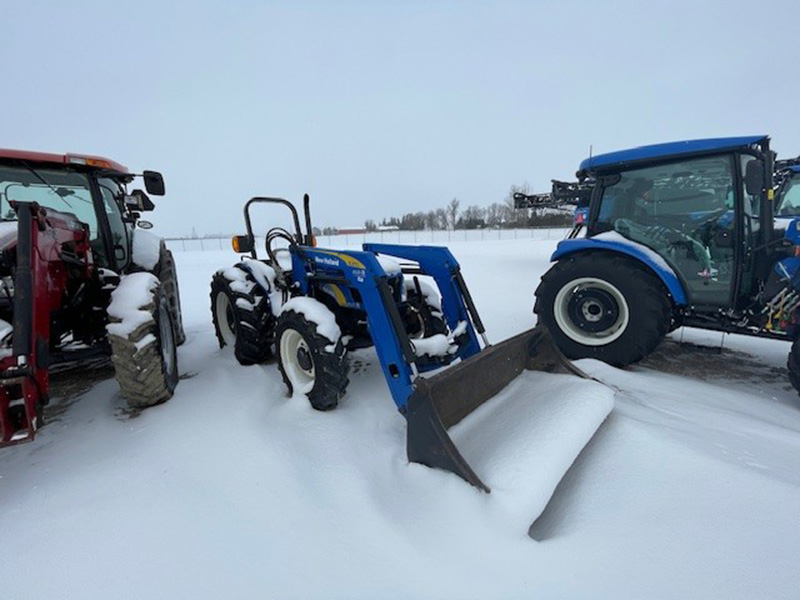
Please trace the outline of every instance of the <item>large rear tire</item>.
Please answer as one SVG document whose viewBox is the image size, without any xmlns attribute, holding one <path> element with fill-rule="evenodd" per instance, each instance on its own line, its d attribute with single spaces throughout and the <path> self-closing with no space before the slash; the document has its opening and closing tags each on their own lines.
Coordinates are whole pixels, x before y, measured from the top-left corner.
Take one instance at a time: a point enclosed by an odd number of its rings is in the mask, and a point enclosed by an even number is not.
<svg viewBox="0 0 800 600">
<path fill-rule="evenodd" d="M 616 366 L 624 366 L 642 359 L 656 348 L 667 332 L 671 323 L 671 303 L 663 284 L 648 270 L 631 259 L 604 252 L 595 252 L 568 256 L 555 264 L 543 277 L 537 290 L 534 311 L 549 330 L 559 348 L 571 359 L 595 358 Z"/>
<path fill-rule="evenodd" d="M 174 258 L 171 252 L 162 243 L 161 256 L 159 264 L 158 275 L 163 287 L 168 302 L 169 308 L 175 328 L 175 340 L 178 347 L 184 343 L 186 338 L 183 325 L 177 274 Z"/>
<path fill-rule="evenodd" d="M 231 346 L 239 363 L 243 365 L 261 364 L 271 357 L 274 338 L 275 319 L 272 313 L 270 302 L 249 272 L 236 266 L 230 269 L 221 269 L 212 278 L 210 295 L 212 318 L 220 348 Z"/>
<path fill-rule="evenodd" d="M 109 314 L 109 339 L 112 351 L 112 360 L 121 394 L 132 408 L 142 408 L 159 404 L 171 398 L 179 380 L 175 326 L 170 309 L 169 299 L 162 283 L 150 283 L 156 280 L 151 274 L 137 273 L 125 277 L 145 276 L 137 279 L 134 284 L 145 286 L 140 297 L 149 299 L 138 307 L 137 315 L 149 315 L 138 326 L 131 330 L 124 327 L 124 318 Z M 149 283 L 146 278 L 151 278 Z"/>
<path fill-rule="evenodd" d="M 313 409 L 324 411 L 334 409 L 344 395 L 348 384 L 349 363 L 346 349 L 340 339 L 334 342 L 317 332 L 317 324 L 309 320 L 299 311 L 289 309 L 283 311 L 278 319 L 275 335 L 280 371 L 290 394 L 298 393 L 306 395 Z M 320 302 L 320 308 L 326 310 Z"/>
</svg>

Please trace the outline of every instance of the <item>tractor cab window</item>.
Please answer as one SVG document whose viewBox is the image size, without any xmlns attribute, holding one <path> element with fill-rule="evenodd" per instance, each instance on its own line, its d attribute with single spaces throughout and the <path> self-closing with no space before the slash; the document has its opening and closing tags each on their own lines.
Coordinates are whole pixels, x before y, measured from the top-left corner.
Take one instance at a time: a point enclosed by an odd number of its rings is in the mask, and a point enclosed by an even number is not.
<svg viewBox="0 0 800 600">
<path fill-rule="evenodd" d="M 593 230 L 602 236 L 604 232 L 617 232 L 605 236 L 613 239 L 618 235 L 656 251 L 684 279 L 691 302 L 725 306 L 729 304 L 734 277 L 734 252 L 733 247 L 735 194 L 732 159 L 729 155 L 698 158 L 649 167 L 623 171 L 603 187 L 599 211 Z"/>
<path fill-rule="evenodd" d="M 121 269 L 127 264 L 129 256 L 128 230 L 122 218 L 122 205 L 124 194 L 123 188 L 117 181 L 106 178 L 99 178 L 98 183 L 101 194 L 104 211 L 108 221 L 111 237 L 111 248 L 114 254 L 117 268 Z"/>
<path fill-rule="evenodd" d="M 21 167 L 0 166 L 0 220 L 16 220 L 16 214 L 9 202 L 36 202 L 42 206 L 73 215 L 80 221 L 89 225 L 91 239 L 95 240 L 98 236 L 98 224 L 92 199 L 91 189 L 87 177 L 80 173 L 61 170 L 39 169 L 32 170 Z"/>
<path fill-rule="evenodd" d="M 777 214 L 778 216 L 787 217 L 800 217 L 800 174 L 789 180 L 782 191 L 782 196 Z"/>
</svg>

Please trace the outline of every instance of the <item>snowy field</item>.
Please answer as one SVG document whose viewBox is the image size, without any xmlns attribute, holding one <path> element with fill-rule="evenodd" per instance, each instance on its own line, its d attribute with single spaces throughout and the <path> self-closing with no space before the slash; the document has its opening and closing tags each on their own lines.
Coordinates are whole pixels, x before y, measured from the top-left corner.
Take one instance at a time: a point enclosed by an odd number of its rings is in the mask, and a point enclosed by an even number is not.
<svg viewBox="0 0 800 600">
<path fill-rule="evenodd" d="M 241 368 L 229 351 L 219 351 L 212 329 L 208 293 L 212 271 L 236 261 L 232 251 L 177 252 L 187 342 L 178 353 L 183 379 L 171 401 L 138 414 L 128 412 L 107 369 L 73 376 L 35 443 L 0 450 L 0 572 L 4 583 L 1 599 L 356 598 L 798 598 L 800 591 L 800 405 L 784 371 L 788 344 L 727 335 L 720 354 L 721 335 L 687 330 L 674 332 L 652 357 L 632 369 L 618 370 L 592 360 L 578 365 L 614 389 L 615 409 L 564 479 L 541 519 L 520 527 L 491 496 L 480 493 L 452 475 L 406 463 L 404 420 L 396 411 L 372 350 L 354 353 L 350 390 L 336 411 L 322 414 L 287 396 L 275 363 Z M 451 243 L 493 342 L 534 326 L 533 292 L 557 240 L 516 240 Z M 542 393 L 559 394 L 558 387 L 544 386 Z"/>
</svg>

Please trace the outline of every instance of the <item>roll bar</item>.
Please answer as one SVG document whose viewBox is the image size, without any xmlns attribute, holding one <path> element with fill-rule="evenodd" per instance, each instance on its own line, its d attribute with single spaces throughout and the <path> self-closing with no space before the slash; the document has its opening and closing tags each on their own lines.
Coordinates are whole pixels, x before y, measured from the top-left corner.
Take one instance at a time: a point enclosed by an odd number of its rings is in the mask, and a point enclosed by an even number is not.
<svg viewBox="0 0 800 600">
<path fill-rule="evenodd" d="M 252 248 L 251 253 L 252 258 L 256 258 L 256 253 L 250 211 L 251 205 L 258 203 L 265 203 L 280 204 L 286 206 L 291 212 L 295 230 L 294 240 L 299 244 L 312 245 L 312 230 L 310 214 L 310 199 L 308 194 L 304 194 L 303 205 L 305 216 L 306 235 L 304 236 L 301 228 L 299 216 L 296 207 L 289 201 L 283 198 L 271 197 L 254 197 L 247 201 L 243 209 L 247 233 Z"/>
</svg>

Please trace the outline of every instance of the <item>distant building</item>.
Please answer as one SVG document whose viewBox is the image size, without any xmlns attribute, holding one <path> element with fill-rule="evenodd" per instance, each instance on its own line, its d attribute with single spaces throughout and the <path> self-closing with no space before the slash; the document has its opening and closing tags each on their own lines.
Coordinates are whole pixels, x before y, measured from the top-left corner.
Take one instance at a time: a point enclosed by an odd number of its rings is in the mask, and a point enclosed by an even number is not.
<svg viewBox="0 0 800 600">
<path fill-rule="evenodd" d="M 398 231 L 399 227 L 395 225 L 381 225 L 377 226 L 377 231 L 382 232 L 394 231 Z"/>
<path fill-rule="evenodd" d="M 363 234 L 367 232 L 366 228 L 362 227 L 341 227 L 343 228 L 338 228 L 337 232 L 339 235 L 356 234 Z"/>
</svg>

